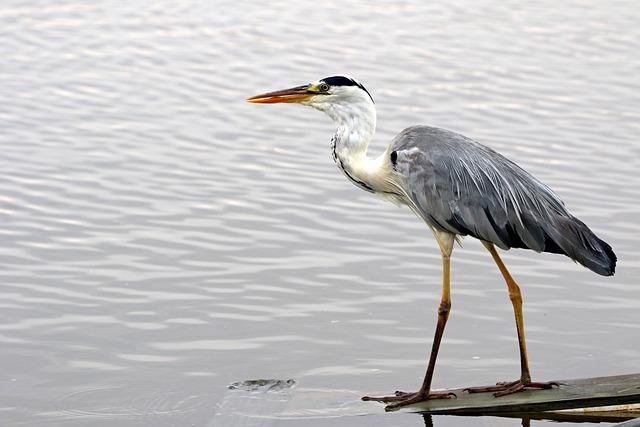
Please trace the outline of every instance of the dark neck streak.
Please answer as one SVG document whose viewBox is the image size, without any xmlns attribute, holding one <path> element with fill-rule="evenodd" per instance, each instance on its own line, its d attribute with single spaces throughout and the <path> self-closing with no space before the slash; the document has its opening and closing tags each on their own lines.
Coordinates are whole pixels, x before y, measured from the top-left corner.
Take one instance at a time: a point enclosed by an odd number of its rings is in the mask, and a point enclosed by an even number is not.
<svg viewBox="0 0 640 427">
<path fill-rule="evenodd" d="M 356 179 L 349 172 L 344 166 L 344 162 L 343 161 L 338 154 L 336 148 L 338 139 L 338 135 L 336 133 L 331 140 L 331 146 L 332 156 L 334 161 L 338 167 L 353 184 L 366 191 L 373 193 L 375 193 L 374 189 L 364 182 Z"/>
</svg>

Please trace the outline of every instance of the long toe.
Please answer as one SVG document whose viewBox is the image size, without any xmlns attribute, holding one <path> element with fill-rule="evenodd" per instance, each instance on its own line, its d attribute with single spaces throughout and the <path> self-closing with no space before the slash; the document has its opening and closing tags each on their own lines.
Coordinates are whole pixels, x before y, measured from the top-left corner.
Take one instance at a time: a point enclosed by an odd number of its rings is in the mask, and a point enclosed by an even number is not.
<svg viewBox="0 0 640 427">
<path fill-rule="evenodd" d="M 392 402 L 396 402 L 410 398 L 419 393 L 413 392 L 407 392 L 396 390 L 393 395 L 387 396 L 365 396 L 360 399 L 366 401 L 374 401 L 386 403 Z"/>
<path fill-rule="evenodd" d="M 525 389 L 525 385 L 521 382 L 516 382 L 515 384 L 501 391 L 498 391 L 494 393 L 494 397 L 499 397 L 515 393 L 521 391 Z"/>
<path fill-rule="evenodd" d="M 522 379 L 512 382 L 502 382 L 498 383 L 494 386 L 476 387 L 470 387 L 463 390 L 469 393 L 476 393 L 493 392 L 495 397 L 500 397 L 519 392 L 526 389 L 549 389 L 560 386 L 560 384 L 556 382 L 538 382 L 524 381 Z"/>
<path fill-rule="evenodd" d="M 409 393 L 401 391 L 395 391 L 394 395 L 386 396 L 365 396 L 360 399 L 364 401 L 373 401 L 387 403 L 391 403 L 386 408 L 386 410 L 390 410 L 422 401 L 433 399 L 440 399 L 457 398 L 456 394 L 451 392 L 434 392 L 430 393 L 420 392 Z"/>
<path fill-rule="evenodd" d="M 555 386 L 560 388 L 560 384 L 556 382 L 540 382 L 522 381 L 518 381 L 514 384 L 503 391 L 495 392 L 493 396 L 498 397 L 505 396 L 511 394 L 527 389 L 550 389 Z"/>
<path fill-rule="evenodd" d="M 555 387 L 559 388 L 562 383 L 552 381 L 548 382 L 529 382 L 526 386 L 527 388 L 548 389 Z"/>
<path fill-rule="evenodd" d="M 414 393 L 408 393 L 400 392 L 404 394 L 398 394 L 390 396 L 365 396 L 360 399 L 366 401 L 373 401 L 386 403 L 403 401 L 411 397 Z"/>
<path fill-rule="evenodd" d="M 457 398 L 456 394 L 450 392 L 434 393 L 430 393 L 426 394 L 418 392 L 418 393 L 409 394 L 403 395 L 404 399 L 390 404 L 385 407 L 385 411 L 392 411 L 402 407 L 423 401 L 435 399 L 442 399 Z"/>
<path fill-rule="evenodd" d="M 521 381 L 517 381 L 507 382 L 499 382 L 492 386 L 485 386 L 473 387 L 465 388 L 463 391 L 470 393 L 498 392 L 506 390 L 515 385 Z"/>
</svg>

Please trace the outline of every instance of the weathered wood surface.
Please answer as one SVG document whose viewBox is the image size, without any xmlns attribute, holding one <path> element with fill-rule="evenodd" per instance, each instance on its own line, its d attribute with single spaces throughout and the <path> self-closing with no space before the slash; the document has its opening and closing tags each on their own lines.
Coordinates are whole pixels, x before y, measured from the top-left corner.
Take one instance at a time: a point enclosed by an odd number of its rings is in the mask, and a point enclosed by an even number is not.
<svg viewBox="0 0 640 427">
<path fill-rule="evenodd" d="M 601 407 L 606 406 L 640 404 L 640 374 L 627 375 L 581 379 L 559 380 L 560 387 L 546 390 L 527 390 L 510 395 L 495 398 L 492 393 L 468 393 L 460 389 L 446 390 L 456 394 L 457 398 L 432 400 L 418 403 L 407 407 L 411 411 L 422 412 L 434 414 L 479 414 L 520 413 Z"/>
</svg>

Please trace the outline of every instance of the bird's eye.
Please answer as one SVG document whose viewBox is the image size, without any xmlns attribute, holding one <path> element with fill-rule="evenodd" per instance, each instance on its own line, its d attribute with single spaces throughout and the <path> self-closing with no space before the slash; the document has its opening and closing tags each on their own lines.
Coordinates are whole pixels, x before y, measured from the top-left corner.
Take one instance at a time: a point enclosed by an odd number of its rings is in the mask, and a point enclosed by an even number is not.
<svg viewBox="0 0 640 427">
<path fill-rule="evenodd" d="M 322 92 L 327 92 L 329 89 L 329 85 L 325 83 L 321 83 L 318 87 L 319 91 Z"/>
</svg>

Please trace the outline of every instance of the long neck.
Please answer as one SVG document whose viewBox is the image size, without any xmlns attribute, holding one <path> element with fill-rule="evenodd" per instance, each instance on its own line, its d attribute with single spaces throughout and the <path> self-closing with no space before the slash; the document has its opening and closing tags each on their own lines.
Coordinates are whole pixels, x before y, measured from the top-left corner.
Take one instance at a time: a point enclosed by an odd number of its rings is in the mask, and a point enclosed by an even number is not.
<svg viewBox="0 0 640 427">
<path fill-rule="evenodd" d="M 375 133 L 376 121 L 376 111 L 373 103 L 367 99 L 362 101 L 346 104 L 337 104 L 329 105 L 321 109 L 329 115 L 337 126 L 337 129 L 331 144 L 332 155 L 337 165 L 352 183 L 365 190 L 372 192 L 386 191 L 384 183 L 383 156 L 373 159 L 367 156 L 368 147 Z"/>
<path fill-rule="evenodd" d="M 374 135 L 376 126 L 376 113 L 373 103 L 367 102 L 359 102 L 354 104 L 344 105 L 333 105 L 326 112 L 333 120 L 337 127 L 335 135 L 335 153 L 344 166 L 354 166 L 354 163 L 362 161 L 366 158 L 368 147 Z"/>
</svg>

